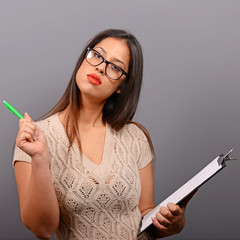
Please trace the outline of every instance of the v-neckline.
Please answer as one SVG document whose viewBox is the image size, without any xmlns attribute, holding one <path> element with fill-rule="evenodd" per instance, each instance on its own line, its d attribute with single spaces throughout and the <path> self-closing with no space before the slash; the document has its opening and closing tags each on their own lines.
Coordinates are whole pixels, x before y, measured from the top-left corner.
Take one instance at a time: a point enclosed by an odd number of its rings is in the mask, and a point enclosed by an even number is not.
<svg viewBox="0 0 240 240">
<path fill-rule="evenodd" d="M 111 131 L 112 131 L 111 127 L 106 123 L 106 128 L 103 153 L 102 154 L 102 158 L 100 164 L 95 163 L 90 159 L 82 152 L 81 152 L 79 148 L 75 142 L 73 142 L 72 147 L 75 153 L 76 152 L 78 155 L 80 160 L 81 159 L 82 160 L 82 164 L 85 168 L 86 166 L 90 167 L 90 169 L 94 171 L 94 170 L 98 171 L 100 167 L 102 170 L 103 168 L 103 173 L 106 173 L 107 168 L 109 164 L 107 163 L 109 163 L 112 152 L 112 146 L 111 148 L 112 140 L 112 135 Z M 69 142 L 65 128 L 59 117 L 59 116 L 57 112 L 56 117 L 61 127 L 62 131 L 62 139 L 64 143 L 65 147 L 69 145 Z M 82 159 L 81 157 L 82 155 Z"/>
<path fill-rule="evenodd" d="M 111 150 L 110 146 L 111 142 L 109 140 L 109 127 L 106 123 L 106 131 L 105 135 L 104 146 L 103 150 L 102 157 L 100 164 L 98 164 L 94 162 L 90 159 L 82 152 L 81 152 L 76 143 L 74 147 L 77 148 L 77 149 L 80 155 L 82 153 L 82 156 L 83 166 L 90 166 L 91 169 L 94 170 L 92 169 L 98 170 L 100 168 L 104 168 L 105 170 L 108 165 L 108 163 L 110 155 Z"/>
</svg>

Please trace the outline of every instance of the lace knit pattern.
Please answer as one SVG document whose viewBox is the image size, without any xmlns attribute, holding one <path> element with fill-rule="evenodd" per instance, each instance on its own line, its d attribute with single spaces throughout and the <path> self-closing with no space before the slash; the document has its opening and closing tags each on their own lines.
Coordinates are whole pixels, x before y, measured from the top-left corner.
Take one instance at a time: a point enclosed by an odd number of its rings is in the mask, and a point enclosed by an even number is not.
<svg viewBox="0 0 240 240">
<path fill-rule="evenodd" d="M 146 137 L 142 131 L 134 124 L 129 124 L 119 131 L 115 131 L 107 124 L 105 143 L 102 161 L 100 165 L 96 165 L 83 154 L 81 154 L 78 147 L 74 144 L 69 153 L 67 153 L 69 142 L 64 128 L 59 119 L 58 114 L 56 114 L 38 123 L 47 138 L 50 156 L 50 168 L 55 189 L 60 209 L 60 223 L 55 235 L 57 240 L 67 240 L 92 239 L 96 240 L 113 239 L 124 240 L 137 239 L 137 234 L 141 219 L 141 214 L 138 207 L 141 188 L 139 173 L 139 169 L 145 167 L 152 159 L 151 151 Z M 13 161 L 22 161 L 31 162 L 31 158 L 17 147 L 16 147 Z"/>
</svg>

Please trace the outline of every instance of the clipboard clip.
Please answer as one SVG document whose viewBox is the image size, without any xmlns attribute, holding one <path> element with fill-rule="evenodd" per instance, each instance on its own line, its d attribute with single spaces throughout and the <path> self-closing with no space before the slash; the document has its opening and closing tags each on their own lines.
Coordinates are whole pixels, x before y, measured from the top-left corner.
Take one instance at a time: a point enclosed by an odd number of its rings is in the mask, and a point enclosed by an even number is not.
<svg viewBox="0 0 240 240">
<path fill-rule="evenodd" d="M 224 155 L 225 154 L 222 154 L 219 156 L 218 163 L 220 165 L 224 163 L 226 161 L 235 160 L 239 160 L 236 158 L 230 158 L 229 156 L 233 150 L 232 148 L 228 153 Z"/>
</svg>

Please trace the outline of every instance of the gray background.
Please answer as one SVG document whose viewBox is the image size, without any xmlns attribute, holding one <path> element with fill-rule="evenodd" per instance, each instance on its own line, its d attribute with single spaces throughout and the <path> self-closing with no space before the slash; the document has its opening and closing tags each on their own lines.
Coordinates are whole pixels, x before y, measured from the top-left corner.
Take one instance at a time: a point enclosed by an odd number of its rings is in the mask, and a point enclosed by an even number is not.
<svg viewBox="0 0 240 240">
<path fill-rule="evenodd" d="M 194 1 L 175 1 L 171 0 L 157 1 L 122 0 L 118 1 L 77 1 L 43 0 L 39 1 L 25 0 L 20 1 L 0 0 L 0 100 L 6 100 L 11 103 L 22 113 L 27 112 L 35 119 L 45 113 L 58 101 L 67 85 L 80 52 L 87 41 L 98 32 L 107 28 L 121 28 L 129 30 L 138 38 L 142 45 L 145 59 L 144 82 L 139 108 L 135 119 L 145 125 L 151 135 L 156 151 L 154 174 L 155 178 L 155 200 L 158 204 L 200 170 L 219 154 L 234 148 L 233 156 L 240 157 L 240 78 L 240 1 L 208 1 L 204 0 Z M 181 234 L 167 239 L 220 239 L 240 239 L 239 225 L 240 203 L 239 172 L 240 162 L 229 162 L 227 167 L 200 189 L 187 208 L 186 216 L 187 222 Z M 0 239 L 35 239 L 32 233 L 24 227 L 20 220 L 17 191 L 14 176 L 14 172 L 11 166 L 12 150 L 18 127 L 18 119 L 6 110 L 1 103 L 0 112 L 0 150 L 1 156 L 0 167 L 1 171 L 0 178 Z"/>
</svg>

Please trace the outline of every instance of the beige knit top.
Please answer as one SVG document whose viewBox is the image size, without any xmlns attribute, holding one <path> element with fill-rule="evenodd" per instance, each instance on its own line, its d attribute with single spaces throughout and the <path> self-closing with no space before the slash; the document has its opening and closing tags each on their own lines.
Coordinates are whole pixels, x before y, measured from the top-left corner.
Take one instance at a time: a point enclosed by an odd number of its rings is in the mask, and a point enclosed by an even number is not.
<svg viewBox="0 0 240 240">
<path fill-rule="evenodd" d="M 128 124 L 119 131 L 116 131 L 107 124 L 103 157 L 99 166 L 95 164 L 80 152 L 75 143 L 67 155 L 69 142 L 66 132 L 57 114 L 56 114 L 37 123 L 46 136 L 50 155 L 50 168 L 55 189 L 60 209 L 60 223 L 55 235 L 57 240 L 70 240 L 89 239 L 94 240 L 113 239 L 124 240 L 137 239 L 137 234 L 141 219 L 141 214 L 138 207 L 141 190 L 139 171 L 152 161 L 152 154 L 146 137 L 142 131 L 134 124 Z M 31 158 L 16 146 L 13 161 L 22 161 L 31 162 Z"/>
</svg>

